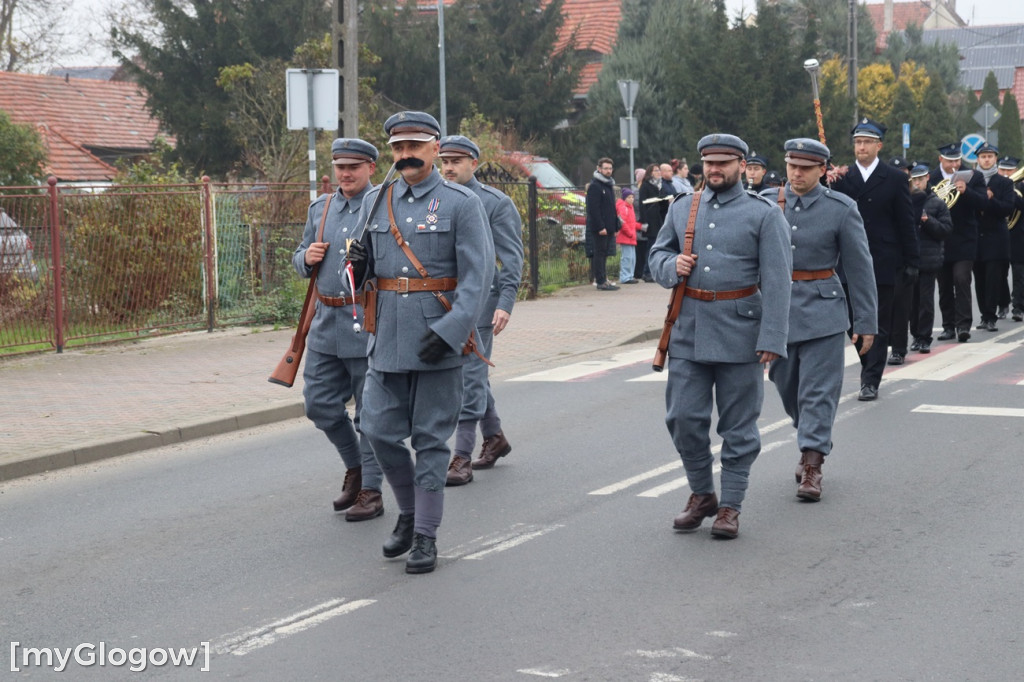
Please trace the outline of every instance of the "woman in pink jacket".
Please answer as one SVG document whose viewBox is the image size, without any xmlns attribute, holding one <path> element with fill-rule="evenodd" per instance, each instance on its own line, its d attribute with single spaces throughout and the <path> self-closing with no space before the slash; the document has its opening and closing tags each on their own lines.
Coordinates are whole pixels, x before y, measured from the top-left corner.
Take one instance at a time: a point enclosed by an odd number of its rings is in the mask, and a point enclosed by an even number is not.
<svg viewBox="0 0 1024 682">
<path fill-rule="evenodd" d="M 616 235 L 616 242 L 621 248 L 619 284 L 625 284 L 638 283 L 634 273 L 636 261 L 637 230 L 639 226 L 634 211 L 634 192 L 629 188 L 623 188 L 621 194 L 622 198 L 616 202 L 616 211 L 620 221 L 620 227 Z"/>
</svg>

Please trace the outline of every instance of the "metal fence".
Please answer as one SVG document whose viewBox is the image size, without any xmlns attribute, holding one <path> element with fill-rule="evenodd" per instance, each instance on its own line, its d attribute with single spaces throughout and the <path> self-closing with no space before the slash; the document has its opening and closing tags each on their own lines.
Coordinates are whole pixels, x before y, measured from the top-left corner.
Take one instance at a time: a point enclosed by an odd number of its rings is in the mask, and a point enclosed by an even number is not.
<svg viewBox="0 0 1024 682">
<path fill-rule="evenodd" d="M 302 235 L 309 198 L 308 184 L 234 186 L 205 180 L 201 183 L 177 185 L 141 185 L 102 187 L 59 187 L 52 178 L 46 187 L 0 187 L 0 355 L 49 350 L 178 332 L 236 324 L 269 323 L 295 324 L 307 286 L 291 266 L 290 258 Z M 531 182 L 489 182 L 511 196 L 522 216 L 527 257 L 520 294 L 527 298 L 568 284 L 589 282 L 589 262 L 585 252 L 583 194 L 579 189 L 541 190 Z M 332 191 L 325 177 L 321 191 Z"/>
</svg>

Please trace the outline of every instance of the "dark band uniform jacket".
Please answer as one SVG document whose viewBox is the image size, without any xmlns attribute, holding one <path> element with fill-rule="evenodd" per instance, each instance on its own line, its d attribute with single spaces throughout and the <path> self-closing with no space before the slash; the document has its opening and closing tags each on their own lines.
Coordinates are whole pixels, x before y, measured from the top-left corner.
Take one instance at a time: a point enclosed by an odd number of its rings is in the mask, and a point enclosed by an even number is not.
<svg viewBox="0 0 1024 682">
<path fill-rule="evenodd" d="M 692 249 L 697 261 L 686 287 L 717 291 L 739 290 L 760 283 L 760 289 L 748 297 L 734 300 L 705 301 L 684 297 L 670 340 L 668 352 L 669 357 L 708 363 L 758 363 L 757 351 L 769 351 L 785 358 L 789 316 L 792 260 L 788 226 L 782 213 L 773 202 L 745 191 L 739 183 L 720 194 L 706 188 L 700 197 Z M 676 272 L 675 258 L 683 251 L 684 236 L 694 195 L 680 195 L 672 203 L 665 223 L 651 251 L 649 262 L 654 278 L 665 287 L 675 286 L 680 279 Z"/>
<path fill-rule="evenodd" d="M 323 241 L 330 245 L 319 267 L 317 278 L 317 289 L 321 295 L 329 297 L 351 296 L 348 283 L 341 272 L 347 238 L 351 238 L 359 229 L 358 214 L 367 195 L 373 188 L 369 183 L 357 196 L 347 200 L 339 188 L 332 198 L 324 228 Z M 346 358 L 366 357 L 367 334 L 354 332 L 351 305 L 329 306 L 317 299 L 314 316 L 306 341 L 307 347 L 320 353 Z M 321 195 L 309 205 L 303 237 L 292 258 L 293 266 L 302 277 L 310 277 L 313 268 L 305 263 L 305 252 L 316 239 L 327 195 Z M 356 304 L 357 320 L 362 326 L 363 306 Z"/>
<path fill-rule="evenodd" d="M 876 285 L 893 286 L 897 281 L 896 277 L 906 266 L 919 267 L 919 247 L 917 239 L 916 221 L 913 215 L 907 174 L 880 160 L 866 182 L 856 164 L 852 164 L 846 174 L 832 185 L 832 189 L 846 194 L 856 202 L 864 224 L 874 265 Z"/>
<path fill-rule="evenodd" d="M 921 262 L 920 271 L 933 273 L 940 270 L 944 262 L 944 244 L 953 231 L 952 219 L 944 201 L 930 191 L 912 193 L 912 200 L 918 225 L 921 256 Z M 928 220 L 922 222 L 920 218 L 922 213 L 927 214 Z"/>
<path fill-rule="evenodd" d="M 801 198 L 787 186 L 785 192 L 785 216 L 790 229 L 793 270 L 820 271 L 836 268 L 842 254 L 843 269 L 848 282 L 853 314 L 852 332 L 861 335 L 877 334 L 877 296 L 872 259 L 865 236 L 863 223 L 855 202 L 851 198 L 819 184 Z M 792 287 L 788 340 L 791 344 L 844 332 L 851 328 L 845 293 L 837 274 L 825 279 L 794 281 Z M 761 195 L 771 200 L 777 200 L 779 189 L 771 187 Z"/>
<path fill-rule="evenodd" d="M 1009 178 L 996 174 L 988 180 L 987 186 L 993 193 L 993 197 L 989 199 L 986 192 L 984 201 L 978 216 L 978 245 L 976 261 L 1008 261 L 1010 256 L 1010 245 L 1007 218 L 1013 212 L 1015 195 L 1013 191 L 1013 183 Z"/>
<path fill-rule="evenodd" d="M 955 205 L 949 209 L 953 224 L 953 232 L 944 244 L 944 256 L 946 264 L 961 261 L 972 261 L 976 259 L 978 244 L 978 234 L 977 213 L 982 207 L 987 197 L 984 178 L 980 172 L 972 171 L 970 180 L 967 182 L 966 191 L 961 193 Z M 929 190 L 943 180 L 942 170 L 939 166 L 929 173 Z"/>
<path fill-rule="evenodd" d="M 493 278 L 494 248 L 480 199 L 468 188 L 443 180 L 436 167 L 427 179 L 411 187 L 401 177 L 394 183 L 393 210 L 399 231 L 432 279 L 458 278 L 457 289 L 444 293 L 453 306 L 448 313 L 431 291 L 378 291 L 376 334 L 370 336 L 367 348 L 370 368 L 383 372 L 401 372 L 445 369 L 460 366 L 466 361 L 461 351 L 478 319 Z M 368 276 L 386 278 L 421 277 L 390 234 L 386 196 L 369 222 L 367 232 L 372 247 L 369 251 Z M 426 364 L 417 357 L 428 329 L 433 330 L 452 348 L 437 364 Z M 379 187 L 365 196 L 360 218 L 369 211 Z"/>
<path fill-rule="evenodd" d="M 1024 263 L 1024 181 L 1017 183 L 1015 187 L 1020 194 L 1014 193 L 1015 205 L 1016 210 L 1021 211 L 1021 216 L 1010 230 L 1010 260 L 1014 263 Z"/>
</svg>

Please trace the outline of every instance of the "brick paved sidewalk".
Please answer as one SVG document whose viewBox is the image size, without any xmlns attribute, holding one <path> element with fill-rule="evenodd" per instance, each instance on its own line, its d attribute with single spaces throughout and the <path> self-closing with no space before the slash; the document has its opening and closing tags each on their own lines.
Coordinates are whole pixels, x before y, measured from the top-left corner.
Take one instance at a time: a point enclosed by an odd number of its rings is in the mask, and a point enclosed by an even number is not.
<svg viewBox="0 0 1024 682">
<path fill-rule="evenodd" d="M 303 416 L 301 373 L 295 386 L 289 389 L 265 381 L 291 341 L 293 329 L 235 328 L 208 333 L 192 333 L 131 343 L 0 360 L 0 481 L 191 439 Z M 616 292 L 596 291 L 592 286 L 565 289 L 550 297 L 516 304 L 510 325 L 495 340 L 493 379 L 500 380 L 518 376 L 631 342 L 651 339 L 652 353 L 665 313 L 669 292 L 655 284 L 626 285 Z"/>
</svg>

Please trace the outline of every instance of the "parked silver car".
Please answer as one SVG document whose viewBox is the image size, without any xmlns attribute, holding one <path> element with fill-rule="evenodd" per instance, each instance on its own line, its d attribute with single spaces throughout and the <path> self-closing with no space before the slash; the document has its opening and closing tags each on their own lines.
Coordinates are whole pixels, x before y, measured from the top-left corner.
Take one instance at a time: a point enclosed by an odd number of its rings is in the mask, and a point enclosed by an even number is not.
<svg viewBox="0 0 1024 682">
<path fill-rule="evenodd" d="M 17 222 L 0 206 L 0 276 L 13 275 L 36 282 L 39 278 L 39 271 L 34 261 L 33 244 L 27 234 L 18 226 Z"/>
</svg>

